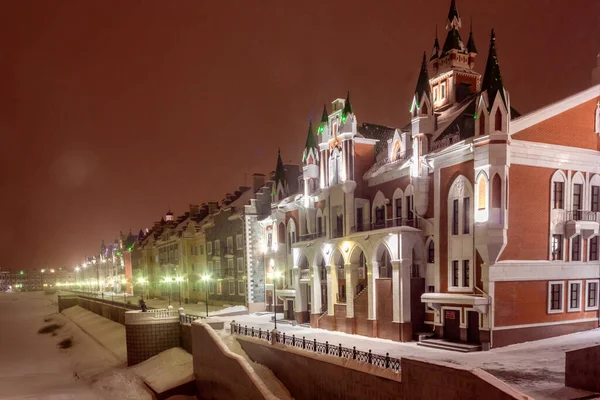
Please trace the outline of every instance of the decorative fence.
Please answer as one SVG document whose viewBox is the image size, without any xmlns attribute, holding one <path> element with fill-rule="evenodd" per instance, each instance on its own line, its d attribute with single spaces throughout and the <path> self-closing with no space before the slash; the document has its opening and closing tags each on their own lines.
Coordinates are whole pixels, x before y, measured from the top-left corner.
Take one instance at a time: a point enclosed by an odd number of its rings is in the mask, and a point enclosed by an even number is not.
<svg viewBox="0 0 600 400">
<path fill-rule="evenodd" d="M 401 359 L 389 357 L 389 352 L 384 356 L 372 353 L 370 349 L 368 352 L 357 350 L 355 346 L 352 348 L 343 347 L 341 343 L 337 345 L 331 344 L 327 341 L 325 343 L 319 342 L 315 339 L 311 340 L 304 337 L 296 339 L 295 335 L 290 336 L 283 333 L 277 333 L 274 341 L 281 344 L 320 354 L 324 354 L 336 357 L 342 357 L 373 365 L 399 373 L 401 365 Z M 243 335 L 253 337 L 272 342 L 273 334 L 268 330 L 257 329 L 232 323 L 231 328 L 232 334 Z"/>
<path fill-rule="evenodd" d="M 181 314 L 180 315 L 180 323 L 185 324 L 190 324 L 194 321 L 201 318 L 205 318 L 206 317 L 191 314 L 187 314 L 183 313 Z"/>
</svg>

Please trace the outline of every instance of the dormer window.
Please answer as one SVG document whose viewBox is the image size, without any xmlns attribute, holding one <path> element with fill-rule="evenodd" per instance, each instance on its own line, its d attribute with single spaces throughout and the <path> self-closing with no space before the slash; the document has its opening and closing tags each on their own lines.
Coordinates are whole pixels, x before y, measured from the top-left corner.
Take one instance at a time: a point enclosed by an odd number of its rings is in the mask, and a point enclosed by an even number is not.
<svg viewBox="0 0 600 400">
<path fill-rule="evenodd" d="M 440 84 L 440 100 L 445 100 L 446 98 L 446 84 L 445 82 Z"/>
<path fill-rule="evenodd" d="M 438 88 L 436 85 L 433 89 L 433 100 L 435 103 L 438 99 Z"/>
</svg>

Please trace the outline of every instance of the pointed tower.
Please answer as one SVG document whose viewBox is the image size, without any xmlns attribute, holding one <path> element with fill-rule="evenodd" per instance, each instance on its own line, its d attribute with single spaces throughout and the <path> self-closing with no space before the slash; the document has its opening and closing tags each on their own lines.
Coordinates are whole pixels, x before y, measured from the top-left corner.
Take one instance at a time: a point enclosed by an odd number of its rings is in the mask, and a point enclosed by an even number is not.
<svg viewBox="0 0 600 400">
<path fill-rule="evenodd" d="M 166 221 L 172 221 L 174 220 L 174 216 L 171 210 L 169 209 L 170 210 L 166 213 L 165 218 Z"/>
<path fill-rule="evenodd" d="M 436 110 L 462 101 L 466 97 L 479 91 L 480 81 L 480 74 L 474 71 L 476 51 L 472 31 L 466 47 L 463 42 L 459 32 L 462 22 L 455 0 L 452 0 L 450 6 L 446 23 L 447 35 L 437 62 L 437 69 L 434 68 L 434 75 L 431 80 L 433 105 Z"/>
<path fill-rule="evenodd" d="M 348 116 L 353 113 L 352 104 L 351 106 L 349 91 L 348 91 L 344 106 L 342 113 L 342 123 L 346 122 Z"/>
<path fill-rule="evenodd" d="M 437 24 L 436 26 L 435 35 L 434 46 L 433 44 L 432 55 L 430 61 L 432 68 L 434 74 L 437 74 L 439 67 L 439 53 L 440 49 L 437 31 Z"/>
<path fill-rule="evenodd" d="M 326 131 L 328 128 L 328 121 L 329 119 L 326 105 L 324 103 L 322 115 L 319 125 L 317 129 L 317 134 L 318 136 L 327 135 Z"/>
<path fill-rule="evenodd" d="M 278 149 L 278 155 L 276 167 L 273 179 L 275 183 L 272 195 L 273 201 L 277 201 L 281 200 L 287 196 L 287 187 L 285 179 L 285 169 L 281 158 L 280 149 Z"/>
<path fill-rule="evenodd" d="M 482 84 L 481 95 L 476 116 L 480 120 L 476 127 L 476 135 L 486 135 L 495 132 L 508 132 L 508 126 L 510 119 L 510 105 L 508 92 L 504 88 L 496 50 L 495 37 L 495 33 L 492 28 L 491 34 L 490 45 L 487 62 Z"/>
<path fill-rule="evenodd" d="M 434 130 L 435 125 L 431 97 L 430 80 L 428 74 L 426 53 L 424 52 L 411 107 L 411 129 L 413 142 L 413 152 L 415 162 L 411 173 L 413 177 L 421 175 L 420 160 L 420 156 L 426 154 L 428 147 L 428 142 Z"/>
<path fill-rule="evenodd" d="M 309 125 L 305 148 L 303 152 L 302 162 L 303 162 L 304 197 L 305 207 L 310 206 L 310 194 L 314 192 L 319 186 L 319 166 L 320 153 L 315 141 L 312 129 L 312 121 Z"/>
</svg>

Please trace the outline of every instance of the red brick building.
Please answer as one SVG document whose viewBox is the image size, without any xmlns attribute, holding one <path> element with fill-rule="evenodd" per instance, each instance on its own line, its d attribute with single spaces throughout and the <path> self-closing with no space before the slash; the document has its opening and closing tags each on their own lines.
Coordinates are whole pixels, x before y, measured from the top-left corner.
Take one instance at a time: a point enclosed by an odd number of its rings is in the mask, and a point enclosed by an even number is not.
<svg viewBox="0 0 600 400">
<path fill-rule="evenodd" d="M 598 327 L 599 322 L 600 120 L 600 84 L 527 115 L 521 115 L 511 107 L 511 98 L 502 79 L 492 30 L 484 76 L 473 70 L 477 53 L 472 31 L 465 46 L 460 36 L 461 19 L 453 0 L 446 25 L 447 37 L 441 48 L 436 37 L 432 56 L 423 60 L 410 111 L 411 122 L 401 129 L 359 122 L 349 98 L 335 100 L 329 110 L 326 106 L 315 137 L 310 127 L 304 152 L 301 193 L 289 193 L 279 183 L 273 195 L 272 217 L 262 221 L 266 272 L 282 272 L 277 297 L 286 317 L 321 328 L 402 341 L 414 340 L 419 332 L 432 332 L 447 340 L 478 343 L 495 347 Z M 267 302 L 273 304 L 272 281 L 267 282 Z"/>
</svg>

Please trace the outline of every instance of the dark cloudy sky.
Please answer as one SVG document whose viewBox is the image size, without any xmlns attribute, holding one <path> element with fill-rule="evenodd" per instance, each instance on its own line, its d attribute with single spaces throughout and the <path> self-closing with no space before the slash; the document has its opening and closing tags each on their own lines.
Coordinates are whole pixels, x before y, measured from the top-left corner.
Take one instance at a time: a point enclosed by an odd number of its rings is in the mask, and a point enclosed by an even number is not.
<svg viewBox="0 0 600 400">
<path fill-rule="evenodd" d="M 113 240 L 119 232 L 148 227 L 170 208 L 181 214 L 189 204 L 222 199 L 223 194 L 244 183 L 244 172 L 268 172 L 274 167 L 278 146 L 285 161 L 299 162 L 309 120 L 318 118 L 323 105 L 349 91 L 359 120 L 394 126 L 405 124 L 423 50 L 431 51 L 436 23 L 443 43 L 449 0 L 240 1 L 62 0 L 2 0 L 0 15 L 0 205 L 3 217 L 0 232 L 0 267 L 16 269 L 63 265 L 73 267 L 86 254 L 97 252 L 101 239 Z M 466 41 L 471 16 L 479 54 L 476 69 L 482 72 L 487 52 L 490 28 L 496 28 L 498 52 L 506 88 L 511 92 L 513 106 L 524 113 L 590 86 L 590 73 L 600 49 L 600 2 L 596 0 L 563 1 L 559 0 L 457 0 L 463 21 L 462 38 Z"/>
</svg>

